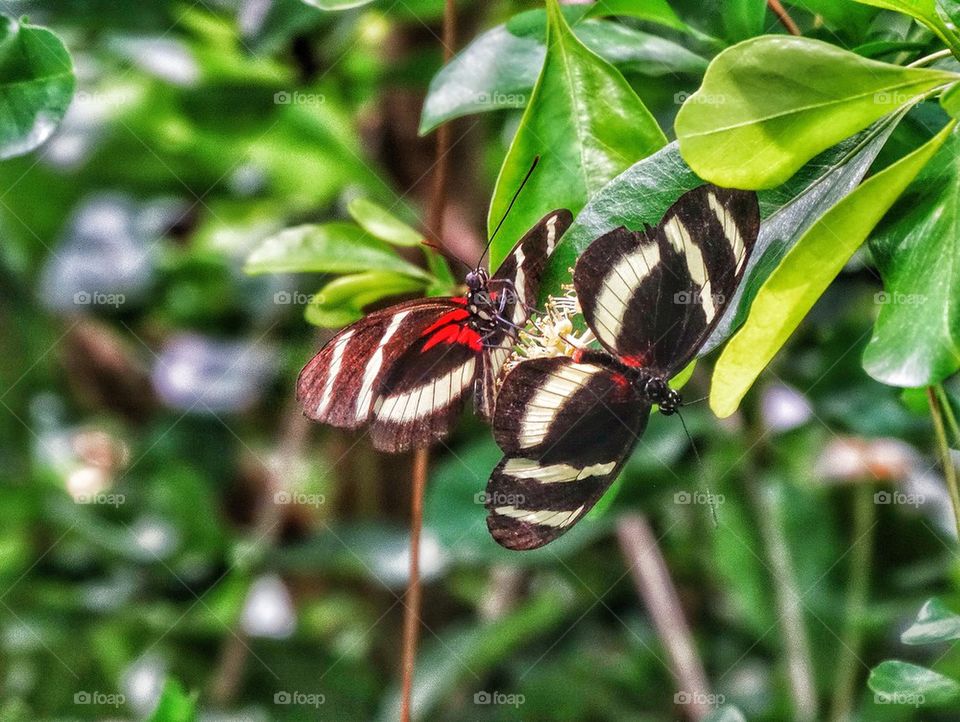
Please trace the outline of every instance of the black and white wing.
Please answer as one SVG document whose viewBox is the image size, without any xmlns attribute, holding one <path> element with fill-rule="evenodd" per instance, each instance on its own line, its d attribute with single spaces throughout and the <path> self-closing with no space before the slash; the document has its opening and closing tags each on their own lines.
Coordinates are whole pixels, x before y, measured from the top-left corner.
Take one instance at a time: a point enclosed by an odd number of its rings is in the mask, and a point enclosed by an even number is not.
<svg viewBox="0 0 960 722">
<path fill-rule="evenodd" d="M 651 407 L 605 354 L 589 353 L 578 363 L 567 357 L 541 358 L 522 362 L 508 373 L 498 394 L 493 434 L 505 455 L 491 475 L 486 489 L 487 525 L 493 537 L 502 546 L 519 551 L 537 548 L 555 540 L 585 516 L 616 478 L 645 427 Z"/>
<path fill-rule="evenodd" d="M 647 368 L 669 378 L 692 360 L 722 316 L 743 275 L 759 231 L 759 209 L 756 193 L 704 185 L 682 195 L 668 210 L 660 224 L 643 232 L 633 232 L 621 227 L 596 239 L 577 260 L 573 281 L 586 320 L 602 345 L 630 366 Z"/>
<path fill-rule="evenodd" d="M 506 322 L 485 340 L 489 353 L 484 356 L 482 380 L 477 390 L 477 411 L 486 418 L 492 415 L 495 382 L 505 361 L 509 356 L 518 332 L 526 323 L 531 311 L 537 304 L 541 281 L 549 258 L 560 239 L 572 222 L 573 218 L 570 210 L 560 209 L 547 214 L 520 239 L 488 282 L 494 302 L 502 301 L 502 316 Z"/>
</svg>

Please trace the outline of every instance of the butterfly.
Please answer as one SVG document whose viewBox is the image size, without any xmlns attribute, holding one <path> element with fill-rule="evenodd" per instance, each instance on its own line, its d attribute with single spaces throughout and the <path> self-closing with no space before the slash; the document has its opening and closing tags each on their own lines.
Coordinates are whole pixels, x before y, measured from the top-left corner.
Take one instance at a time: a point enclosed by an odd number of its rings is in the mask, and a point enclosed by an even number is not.
<svg viewBox="0 0 960 722">
<path fill-rule="evenodd" d="M 479 413 L 487 419 L 492 412 L 495 381 L 535 303 L 548 258 L 573 218 L 568 210 L 555 210 L 541 219 L 517 243 L 492 277 L 479 266 L 465 276 L 467 291 L 464 296 L 426 298 L 400 303 L 373 313 L 337 333 L 302 370 L 297 383 L 297 398 L 308 418 L 351 430 L 369 423 L 373 445 L 381 451 L 398 452 L 430 444 L 447 436 L 472 393 Z"/>
<path fill-rule="evenodd" d="M 669 380 L 688 365 L 708 339 L 738 287 L 759 233 L 760 219 L 756 193 L 703 185 L 682 195 L 665 213 L 660 224 L 637 233 L 620 227 L 596 239 L 577 260 L 572 280 L 586 323 L 604 350 L 578 348 L 572 356 L 539 357 L 521 361 L 506 374 L 497 398 L 493 422 L 494 437 L 505 455 L 492 472 L 486 490 L 487 524 L 494 539 L 505 548 L 524 550 L 541 547 L 562 535 L 587 514 L 614 481 L 643 433 L 653 405 L 670 415 L 681 405 L 680 395 L 668 385 Z"/>
</svg>

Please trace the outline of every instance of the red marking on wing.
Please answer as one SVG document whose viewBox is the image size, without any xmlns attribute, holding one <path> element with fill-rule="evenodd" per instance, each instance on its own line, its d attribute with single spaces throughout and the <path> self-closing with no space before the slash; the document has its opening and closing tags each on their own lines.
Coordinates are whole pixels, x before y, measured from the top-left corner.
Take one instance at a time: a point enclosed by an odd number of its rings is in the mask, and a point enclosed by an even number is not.
<svg viewBox="0 0 960 722">
<path fill-rule="evenodd" d="M 466 306 L 467 300 L 465 296 L 459 297 L 453 297 L 449 298 L 449 301 L 455 304 L 462 305 Z"/>
<path fill-rule="evenodd" d="M 627 365 L 633 367 L 643 367 L 647 361 L 643 355 L 638 354 L 634 355 L 624 356 L 620 359 Z"/>
<path fill-rule="evenodd" d="M 616 393 L 618 397 L 622 397 L 629 388 L 630 386 L 630 382 L 628 378 L 622 374 L 618 373 L 612 374 L 611 379 L 617 387 Z"/>
<path fill-rule="evenodd" d="M 440 343 L 444 343 L 451 344 L 457 341 L 461 331 L 461 327 L 454 325 L 448 325 L 439 330 L 426 342 L 421 350 L 422 354 L 434 346 Z"/>
<path fill-rule="evenodd" d="M 449 324 L 453 324 L 466 318 L 470 315 L 468 310 L 464 309 L 455 309 L 444 314 L 435 322 L 427 328 L 421 333 L 421 337 L 427 336 L 444 326 Z"/>
<path fill-rule="evenodd" d="M 467 346 L 473 350 L 478 352 L 482 350 L 482 340 L 480 335 L 473 329 L 468 326 L 463 326 L 456 340 L 456 342 Z"/>
<path fill-rule="evenodd" d="M 578 363 L 582 361 L 583 356 L 586 350 L 582 348 L 577 348 L 573 351 L 572 358 L 573 362 Z"/>
</svg>

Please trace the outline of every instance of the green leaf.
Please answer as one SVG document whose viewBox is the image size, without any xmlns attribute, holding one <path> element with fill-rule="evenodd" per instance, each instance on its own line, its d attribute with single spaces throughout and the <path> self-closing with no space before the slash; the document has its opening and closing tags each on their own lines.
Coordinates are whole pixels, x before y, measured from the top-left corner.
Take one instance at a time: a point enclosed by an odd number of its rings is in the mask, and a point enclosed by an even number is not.
<svg viewBox="0 0 960 722">
<path fill-rule="evenodd" d="M 419 246 L 424 238 L 422 234 L 402 221 L 385 208 L 365 198 L 356 198 L 349 203 L 347 210 L 357 223 L 371 235 L 394 245 L 405 246 Z"/>
<path fill-rule="evenodd" d="M 158 704 L 149 718 L 150 722 L 191 722 L 197 718 L 195 701 L 195 695 L 188 695 L 183 689 L 179 682 L 173 679 L 168 679 L 165 684 Z"/>
<path fill-rule="evenodd" d="M 478 36 L 437 73 L 431 81 L 421 116 L 419 133 L 426 134 L 447 120 L 474 113 L 526 106 L 546 56 L 546 13 L 540 9 L 524 13 L 505 25 L 498 26 Z M 574 25 L 574 33 L 587 47 L 622 70 L 650 76 L 671 75 L 679 73 L 703 74 L 707 61 L 674 42 L 615 23 L 601 20 L 589 20 Z"/>
<path fill-rule="evenodd" d="M 927 92 L 957 80 L 960 76 L 941 70 L 901 67 L 871 60 L 822 42 L 803 38 L 779 36 L 747 40 L 719 54 L 710 65 L 700 89 L 687 100 L 677 115 L 676 128 L 682 156 L 701 177 L 718 185 L 743 188 L 769 188 L 782 183 L 812 157 L 899 108 L 914 103 Z"/>
<path fill-rule="evenodd" d="M 946 607 L 939 598 L 930 598 L 918 612 L 917 621 L 901 634 L 901 641 L 906 644 L 915 645 L 930 644 L 960 639 L 960 616 Z"/>
<path fill-rule="evenodd" d="M 879 220 L 947 138 L 952 126 L 948 126 L 924 145 L 870 178 L 826 212 L 804 234 L 760 288 L 744 325 L 726 346 L 715 367 L 710 394 L 710 407 L 718 417 L 726 417 L 733 413 L 750 387 Z"/>
<path fill-rule="evenodd" d="M 58 37 L 47 29 L 20 23 L 11 18 L 0 15 L 0 160 L 26 154 L 47 140 L 61 122 L 71 102 L 75 85 L 75 77 L 71 59 L 65 47 Z"/>
<path fill-rule="evenodd" d="M 939 383 L 960 369 L 960 236 L 960 168 L 957 163 L 960 152 L 960 131 L 955 128 L 946 141 L 907 189 L 888 215 L 888 220 L 872 238 L 870 247 L 884 282 L 884 291 L 875 296 L 880 308 L 871 339 L 864 352 L 863 363 L 868 373 L 882 383 L 903 387 L 918 387 Z"/>
<path fill-rule="evenodd" d="M 424 291 L 424 283 L 408 276 L 387 272 L 367 272 L 348 275 L 334 279 L 322 288 L 311 300 L 305 311 L 305 317 L 308 322 L 321 327 L 339 328 L 362 318 L 364 309 L 371 304 L 384 298 Z"/>
<path fill-rule="evenodd" d="M 956 0 L 936 0 L 936 7 L 940 14 L 951 22 L 956 27 L 960 27 L 960 1 Z"/>
<path fill-rule="evenodd" d="M 689 26 L 681 20 L 666 0 L 612 0 L 605 0 L 590 6 L 589 16 L 622 16 L 631 17 L 667 26 L 679 31 L 690 32 Z"/>
<path fill-rule="evenodd" d="M 489 212 L 488 223 L 491 232 L 503 216 L 510 201 L 536 156 L 541 156 L 540 164 L 525 187 L 519 202 L 507 218 L 491 250 L 491 267 L 497 267 L 519 237 L 546 213 L 557 208 L 568 208 L 575 214 L 584 206 L 589 197 L 620 172 L 664 145 L 666 139 L 650 113 L 618 71 L 591 52 L 574 37 L 554 0 L 548 0 L 548 54 L 541 74 L 499 174 Z"/>
<path fill-rule="evenodd" d="M 888 660 L 882 662 L 871 670 L 867 683 L 869 687 L 875 694 L 875 699 L 878 703 L 889 704 L 911 704 L 915 706 L 939 707 L 955 703 L 960 697 L 960 685 L 954 680 L 932 670 L 913 664 L 896 660 Z"/>
<path fill-rule="evenodd" d="M 862 4 L 903 13 L 909 15 L 924 24 L 938 36 L 947 46 L 957 50 L 956 42 L 954 36 L 937 13 L 936 0 L 855 0 Z"/>
<path fill-rule="evenodd" d="M 951 87 L 944 92 L 939 99 L 942 107 L 948 114 L 955 118 L 960 118 L 960 83 Z"/>
<path fill-rule="evenodd" d="M 738 41 L 761 35 L 765 29 L 765 20 L 767 5 L 766 0 L 728 0 L 724 5 L 723 17 L 726 35 L 731 41 Z"/>
<path fill-rule="evenodd" d="M 307 224 L 286 229 L 266 240 L 249 255 L 244 269 L 248 274 L 271 273 L 300 273 L 305 272 L 346 273 L 368 271 L 393 271 L 417 278 L 430 279 L 429 274 L 398 256 L 389 244 L 372 237 L 360 228 L 350 223 L 334 222 L 323 224 Z"/>
</svg>

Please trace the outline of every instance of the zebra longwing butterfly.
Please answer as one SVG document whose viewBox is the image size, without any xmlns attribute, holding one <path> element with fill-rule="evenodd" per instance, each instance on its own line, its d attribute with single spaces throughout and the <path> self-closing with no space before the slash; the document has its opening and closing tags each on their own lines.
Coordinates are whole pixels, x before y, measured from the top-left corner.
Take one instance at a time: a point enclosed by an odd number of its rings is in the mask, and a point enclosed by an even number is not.
<svg viewBox="0 0 960 722">
<path fill-rule="evenodd" d="M 573 280 L 586 323 L 605 351 L 578 349 L 572 357 L 560 356 L 525 359 L 505 375 L 497 399 L 493 424 L 495 439 L 505 454 L 488 481 L 486 499 L 488 529 L 499 544 L 519 551 L 541 547 L 563 534 L 587 514 L 618 475 L 645 428 L 653 403 L 665 414 L 673 413 L 682 401 L 667 382 L 694 358 L 723 314 L 742 277 L 759 231 L 760 219 L 756 193 L 705 185 L 684 194 L 669 208 L 660 224 L 637 233 L 621 227 L 596 239 L 577 260 Z"/>
<path fill-rule="evenodd" d="M 466 296 L 416 299 L 371 314 L 344 329 L 331 339 L 302 370 L 297 383 L 297 398 L 308 418 L 351 430 L 369 422 L 373 445 L 379 450 L 397 452 L 429 444 L 447 435 L 461 412 L 470 392 L 474 392 L 478 411 L 488 419 L 493 409 L 494 383 L 538 295 L 541 278 L 549 256 L 572 220 L 569 210 L 556 210 L 539 221 L 515 246 L 492 277 L 479 267 L 466 275 Z"/>
</svg>

